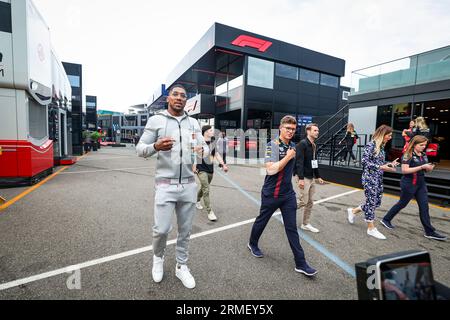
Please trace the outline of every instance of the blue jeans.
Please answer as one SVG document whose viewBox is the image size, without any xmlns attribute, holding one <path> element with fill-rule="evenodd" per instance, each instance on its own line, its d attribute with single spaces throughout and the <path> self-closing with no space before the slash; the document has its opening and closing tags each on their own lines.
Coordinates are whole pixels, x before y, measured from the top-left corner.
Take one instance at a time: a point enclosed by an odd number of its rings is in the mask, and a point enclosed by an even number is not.
<svg viewBox="0 0 450 320">
<path fill-rule="evenodd" d="M 293 194 L 286 197 L 281 197 L 277 199 L 270 197 L 266 197 L 262 194 L 262 200 L 260 214 L 257 218 L 253 226 L 250 238 L 250 245 L 257 247 L 260 238 L 262 234 L 273 214 L 277 209 L 281 210 L 284 223 L 285 229 L 291 249 L 294 255 L 294 258 L 297 268 L 301 268 L 306 265 L 306 261 L 303 249 L 301 245 L 297 227 L 297 211 L 296 196 L 294 192 Z"/>
</svg>

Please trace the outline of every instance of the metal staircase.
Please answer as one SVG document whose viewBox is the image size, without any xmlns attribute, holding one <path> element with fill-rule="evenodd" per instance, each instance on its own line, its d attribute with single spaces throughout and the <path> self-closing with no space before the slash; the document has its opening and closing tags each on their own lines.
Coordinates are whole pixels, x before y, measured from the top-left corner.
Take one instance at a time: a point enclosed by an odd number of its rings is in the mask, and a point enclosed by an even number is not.
<svg viewBox="0 0 450 320">
<path fill-rule="evenodd" d="M 341 142 L 345 136 L 346 132 L 346 127 L 348 123 L 349 104 L 346 104 L 335 114 L 319 126 L 320 132 L 320 137 L 316 140 L 316 144 L 318 147 L 318 155 L 319 161 L 324 161 L 331 160 L 332 163 L 336 160 L 335 157 L 340 151 L 338 149 L 336 153 L 336 148 L 341 148 L 344 146 L 339 146 L 339 142 Z"/>
</svg>

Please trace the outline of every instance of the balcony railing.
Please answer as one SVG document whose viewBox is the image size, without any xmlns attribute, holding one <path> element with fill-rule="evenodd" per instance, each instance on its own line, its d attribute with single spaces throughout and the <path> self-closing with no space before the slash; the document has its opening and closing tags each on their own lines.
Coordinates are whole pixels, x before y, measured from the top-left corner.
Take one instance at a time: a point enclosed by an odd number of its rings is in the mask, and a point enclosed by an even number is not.
<svg viewBox="0 0 450 320">
<path fill-rule="evenodd" d="M 355 95 L 408 86 L 450 79 L 450 46 L 442 48 L 401 59 L 354 71 L 352 74 L 352 90 L 351 95 Z"/>
</svg>

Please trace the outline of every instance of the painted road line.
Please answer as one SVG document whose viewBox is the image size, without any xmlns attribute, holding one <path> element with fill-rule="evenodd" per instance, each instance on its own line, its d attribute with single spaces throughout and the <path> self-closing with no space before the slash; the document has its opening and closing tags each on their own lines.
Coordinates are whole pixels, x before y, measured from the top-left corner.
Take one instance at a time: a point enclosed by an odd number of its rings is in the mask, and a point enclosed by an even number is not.
<svg viewBox="0 0 450 320">
<path fill-rule="evenodd" d="M 4 210 L 12 205 L 27 195 L 40 187 L 61 173 L 68 168 L 67 166 L 63 167 L 57 171 L 37 184 L 29 188 L 4 204 L 0 206 L 0 212 Z"/>
<path fill-rule="evenodd" d="M 21 279 L 6 283 L 0 285 L 0 291 L 23 285 L 29 283 L 52 277 L 62 274 L 68 273 L 108 262 L 139 254 L 147 252 L 152 250 L 152 246 L 142 248 L 133 250 L 103 258 L 93 260 L 79 264 L 70 266 L 52 271 Z M 175 243 L 176 239 L 167 243 Z"/>
<path fill-rule="evenodd" d="M 87 152 L 87 153 L 81 156 L 77 157 L 77 162 L 80 161 L 86 157 L 91 153 L 89 152 Z"/>
<path fill-rule="evenodd" d="M 130 158 L 136 159 L 138 157 L 136 156 L 114 156 L 112 157 L 91 157 L 87 159 L 82 159 L 78 162 L 85 162 L 92 161 L 109 160 L 119 159 Z"/>
<path fill-rule="evenodd" d="M 111 172 L 117 171 L 130 170 L 138 170 L 147 169 L 151 169 L 151 167 L 136 167 L 132 168 L 128 168 L 110 169 L 95 170 L 85 171 L 79 171 L 67 172 L 61 173 L 64 175 L 82 174 L 91 173 Z"/>
<path fill-rule="evenodd" d="M 154 247 L 150 246 L 140 248 L 138 249 L 132 250 L 118 254 L 93 260 L 44 273 L 13 281 L 1 284 L 0 285 L 0 291 L 5 290 L 40 280 L 75 271 L 98 265 L 117 260 L 136 255 L 152 251 Z M 221 232 L 254 223 L 256 219 L 251 219 L 245 221 L 217 228 L 196 234 L 192 235 L 190 239 L 194 239 Z M 175 239 L 167 242 L 167 246 L 176 244 L 177 240 Z"/>
<path fill-rule="evenodd" d="M 320 204 L 326 202 L 349 195 L 360 192 L 360 190 L 354 190 L 334 196 L 325 199 L 319 200 L 314 202 L 315 205 Z"/>
<path fill-rule="evenodd" d="M 305 241 L 307 242 L 317 250 L 350 275 L 355 278 L 356 278 L 356 276 L 355 269 L 337 256 L 332 253 L 319 243 L 307 235 L 303 233 L 300 229 L 298 229 L 298 233 L 300 238 Z M 274 216 L 274 218 L 284 225 L 284 224 L 283 220 L 281 216 L 281 212 L 278 213 L 278 214 Z"/>
<path fill-rule="evenodd" d="M 117 260 L 136 255 L 148 252 L 153 250 L 152 246 L 149 246 L 137 249 L 114 255 L 89 261 L 48 272 L 9 282 L 0 284 L 0 291 L 5 290 L 29 283 L 41 280 L 63 274 L 79 270 Z M 199 238 L 237 228 L 254 223 L 256 219 L 250 219 L 244 221 L 213 229 L 207 231 L 192 235 L 191 239 Z M 308 242 L 323 254 L 327 254 L 330 259 L 343 268 L 347 268 L 347 272 L 351 273 L 350 267 L 345 265 L 341 260 L 330 253 L 324 248 L 313 240 L 305 235 L 301 235 L 302 239 Z M 259 206 L 259 201 L 252 197 L 251 195 L 242 193 L 247 196 Z M 177 240 L 169 240 L 167 246 L 175 244 Z M 329 200 L 336 199 L 339 195 L 328 198 Z M 322 202 L 328 201 L 327 199 L 323 199 Z M 273 214 L 276 218 L 277 213 Z M 237 184 L 236 187 L 241 188 Z M 340 196 L 347 195 L 348 193 Z"/>
<path fill-rule="evenodd" d="M 308 243 L 318 251 L 346 272 L 353 277 L 357 277 L 356 276 L 354 268 L 349 265 L 344 261 L 332 253 L 319 243 L 303 233 L 302 231 L 298 230 L 300 238 Z M 232 185 L 239 191 L 253 202 L 259 206 L 261 205 L 260 201 L 255 198 L 224 174 L 220 172 L 218 172 L 222 177 Z M 334 196 L 314 202 L 314 204 L 319 204 L 345 196 L 355 193 L 360 192 L 360 190 L 354 190 L 338 195 Z M 282 218 L 278 216 L 282 213 L 278 213 L 274 218 L 282 222 Z"/>
<path fill-rule="evenodd" d="M 357 190 L 363 191 L 364 189 L 354 187 L 346 185 L 336 183 L 332 182 L 326 182 L 333 185 L 340 186 L 352 189 Z M 430 208 L 431 207 L 445 211 L 450 211 L 450 208 L 441 206 L 435 204 L 429 203 Z M 399 200 L 401 198 L 398 196 L 386 193 L 384 193 L 383 196 Z M 450 218 L 443 216 L 445 217 L 441 217 L 441 219 L 447 220 Z M 410 201 L 417 204 L 417 202 L 414 198 Z"/>
</svg>

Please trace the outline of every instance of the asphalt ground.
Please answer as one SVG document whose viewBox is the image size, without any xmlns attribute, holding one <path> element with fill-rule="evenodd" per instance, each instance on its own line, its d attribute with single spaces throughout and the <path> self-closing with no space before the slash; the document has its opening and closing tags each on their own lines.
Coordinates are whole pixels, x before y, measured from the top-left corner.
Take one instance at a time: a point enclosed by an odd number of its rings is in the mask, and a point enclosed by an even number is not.
<svg viewBox="0 0 450 320">
<path fill-rule="evenodd" d="M 385 242 L 366 236 L 366 225 L 361 217 L 353 226 L 347 223 L 346 208 L 360 204 L 364 196 L 361 190 L 334 184 L 319 185 L 314 199 L 320 202 L 313 209 L 312 224 L 322 231 L 318 234 L 300 232 L 307 259 L 320 273 L 313 280 L 295 272 L 293 257 L 280 218 L 273 217 L 259 243 L 266 256 L 262 259 L 253 258 L 246 247 L 253 221 L 259 213 L 260 192 L 264 179 L 263 171 L 255 166 L 231 165 L 228 175 L 217 169 L 211 188 L 212 207 L 219 219 L 216 223 L 208 221 L 206 212 L 198 211 L 193 225 L 189 266 L 197 282 L 195 290 L 187 290 L 175 276 L 175 259 L 176 219 L 166 254 L 165 275 L 162 283 L 154 284 L 151 277 L 153 208 L 155 159 L 144 160 L 135 156 L 134 146 L 123 149 L 103 148 L 84 157 L 75 166 L 54 169 L 59 173 L 0 212 L 0 299 L 61 299 L 218 300 L 238 300 L 271 299 L 276 300 L 357 299 L 356 281 L 354 277 L 354 264 L 376 256 L 412 249 L 424 249 L 431 253 L 435 280 L 450 286 L 450 242 L 437 242 L 424 238 L 416 203 L 411 203 L 394 221 L 398 227 L 394 232 L 378 227 L 388 238 Z M 432 206 L 430 210 L 434 226 L 444 234 L 450 235 L 449 209 Z M 29 188 L 0 189 L 0 195 L 11 201 Z M 382 217 L 396 201 L 396 197 L 386 195 L 377 217 Z"/>
</svg>

